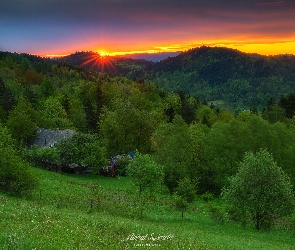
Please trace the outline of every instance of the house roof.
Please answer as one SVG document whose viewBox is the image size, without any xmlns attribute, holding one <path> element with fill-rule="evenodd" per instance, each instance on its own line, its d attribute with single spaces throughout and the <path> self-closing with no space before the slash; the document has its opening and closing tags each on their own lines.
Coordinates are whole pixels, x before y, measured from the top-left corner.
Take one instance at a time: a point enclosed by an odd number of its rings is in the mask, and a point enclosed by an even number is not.
<svg viewBox="0 0 295 250">
<path fill-rule="evenodd" d="M 72 137 L 75 131 L 73 130 L 68 129 L 66 130 L 52 130 L 40 128 L 38 128 L 36 132 L 36 136 L 31 145 L 35 145 L 40 148 L 41 147 L 48 147 L 53 146 L 57 143 L 63 139 Z"/>
</svg>

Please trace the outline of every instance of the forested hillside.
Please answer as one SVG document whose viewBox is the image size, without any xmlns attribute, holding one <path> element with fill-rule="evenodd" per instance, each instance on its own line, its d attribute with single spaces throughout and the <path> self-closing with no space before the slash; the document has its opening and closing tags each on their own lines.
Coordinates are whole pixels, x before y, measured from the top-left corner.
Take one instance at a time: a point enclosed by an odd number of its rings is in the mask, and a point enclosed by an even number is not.
<svg viewBox="0 0 295 250">
<path fill-rule="evenodd" d="M 213 48 L 204 46 L 184 52 L 175 57 L 171 57 L 156 63 L 146 61 L 112 57 L 100 57 L 97 53 L 86 52 L 76 53 L 72 55 L 61 59 L 61 61 L 114 75 L 123 75 L 131 79 L 138 79 L 151 81 L 168 91 L 182 91 L 198 98 L 209 102 L 218 100 L 224 107 L 228 107 L 232 109 L 241 108 L 249 108 L 254 106 L 260 110 L 264 107 L 270 98 L 274 98 L 276 101 L 284 95 L 288 94 L 295 91 L 295 57 L 292 55 L 262 56 L 257 54 L 249 54 L 226 48 Z"/>
<path fill-rule="evenodd" d="M 239 107 L 248 107 L 255 106 L 260 108 L 265 105 L 268 99 L 272 97 L 278 100 L 281 96 L 294 91 L 295 67 L 295 56 L 291 55 L 265 56 L 254 54 L 247 54 L 235 50 L 224 48 L 218 48 L 200 47 L 202 48 L 193 49 L 183 53 L 176 57 L 167 59 L 155 64 L 153 67 L 151 77 L 156 84 L 168 90 L 176 91 L 180 90 L 208 101 L 215 100 L 223 100 L 227 106 L 234 108 Z"/>
<path fill-rule="evenodd" d="M 51 60 L 22 54 L 0 53 L 0 117 L 2 125 L 6 127 L 18 146 L 25 147 L 34 137 L 37 128 L 54 129 L 72 129 L 82 134 L 73 141 L 69 141 L 65 149 L 75 148 L 81 142 L 86 143 L 83 153 L 77 151 L 75 156 L 71 151 L 71 157 L 82 164 L 86 158 L 89 165 L 97 167 L 94 162 L 101 164 L 112 156 L 138 150 L 141 153 L 153 155 L 157 162 L 164 166 L 164 182 L 172 194 L 180 179 L 188 177 L 192 180 L 198 180 L 198 193 L 208 192 L 219 194 L 223 186 L 228 183 L 228 177 L 236 173 L 239 162 L 247 151 L 257 152 L 262 148 L 271 152 L 278 163 L 291 177 L 292 182 L 295 183 L 295 158 L 294 99 L 294 92 L 277 101 L 270 99 L 262 114 L 254 108 L 248 111 L 240 110 L 231 111 L 220 108 L 213 104 L 209 105 L 192 96 L 186 95 L 182 92 L 167 92 L 156 85 L 147 81 L 135 81 L 122 77 L 112 77 L 108 75 L 71 66 Z M 52 153 L 43 153 L 57 162 L 60 157 L 69 157 L 70 152 L 48 150 Z M 233 54 L 227 61 L 238 57 L 256 60 L 253 56 L 243 55 L 238 52 L 224 50 L 225 55 Z M 190 51 L 199 57 L 210 52 L 206 50 Z M 88 147 L 94 148 L 97 153 L 93 158 Z M 277 58 L 270 58 L 271 62 L 279 61 Z M 288 62 L 292 57 L 282 57 Z M 212 77 L 212 85 L 217 84 Z M 208 50 L 213 53 L 221 50 Z M 181 57 L 167 60 L 180 60 Z M 252 76 L 258 73 L 253 69 Z M 290 81 L 289 76 L 281 75 Z M 161 71 L 169 71 L 165 67 Z M 91 133 L 90 137 L 84 135 Z"/>
<path fill-rule="evenodd" d="M 95 52 L 77 52 L 70 55 L 54 59 L 58 62 L 68 63 L 69 65 L 78 66 L 91 70 L 107 74 L 113 76 L 124 76 L 133 79 L 137 78 L 142 77 L 144 72 L 153 65 L 153 62 L 142 59 L 134 59 L 125 57 L 117 56 L 103 56 Z"/>
</svg>

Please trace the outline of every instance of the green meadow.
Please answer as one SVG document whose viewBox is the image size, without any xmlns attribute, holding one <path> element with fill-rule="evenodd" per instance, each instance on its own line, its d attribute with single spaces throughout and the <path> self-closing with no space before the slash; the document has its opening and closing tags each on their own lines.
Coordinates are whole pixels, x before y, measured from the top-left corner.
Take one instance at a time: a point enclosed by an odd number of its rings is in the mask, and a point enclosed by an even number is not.
<svg viewBox="0 0 295 250">
<path fill-rule="evenodd" d="M 282 225 L 276 227 L 270 231 L 257 231 L 250 222 L 244 226 L 229 219 L 223 201 L 216 199 L 207 201 L 200 196 L 184 214 L 184 218 L 181 217 L 181 212 L 175 209 L 170 197 L 164 189 L 156 193 L 148 193 L 144 195 L 144 200 L 139 204 L 138 193 L 128 177 L 112 178 L 91 174 L 77 175 L 68 175 L 51 172 L 36 168 L 30 168 L 40 181 L 39 187 L 28 198 L 16 198 L 0 192 L 0 249 L 18 249 L 22 250 L 37 249 L 55 250 L 86 249 L 209 249 L 257 249 L 270 250 L 295 249 L 295 233 Z"/>
</svg>

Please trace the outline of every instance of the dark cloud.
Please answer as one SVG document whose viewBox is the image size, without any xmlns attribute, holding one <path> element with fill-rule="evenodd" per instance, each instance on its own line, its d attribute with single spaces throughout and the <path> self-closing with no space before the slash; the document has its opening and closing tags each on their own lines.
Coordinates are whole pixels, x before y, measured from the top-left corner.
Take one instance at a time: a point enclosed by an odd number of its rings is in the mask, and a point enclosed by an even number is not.
<svg viewBox="0 0 295 250">
<path fill-rule="evenodd" d="M 1 0 L 0 15 L 0 46 L 12 50 L 17 47 L 26 48 L 32 44 L 38 48 L 42 44 L 48 48 L 53 47 L 54 42 L 62 44 L 69 44 L 74 41 L 78 44 L 83 44 L 83 39 L 92 45 L 97 41 L 102 43 L 117 44 L 127 43 L 137 39 L 139 44 L 147 40 L 155 43 L 158 39 L 159 45 L 169 41 L 179 43 L 182 39 L 184 43 L 194 40 L 224 36 L 232 36 L 239 34 L 258 36 L 294 35 L 295 19 L 295 0 L 250 0 L 246 1 L 232 0 L 127 0 Z"/>
<path fill-rule="evenodd" d="M 130 20 L 134 21 L 134 17 L 145 17 L 147 21 L 161 15 L 163 20 L 170 20 L 178 17 L 188 17 L 186 18 L 203 17 L 214 18 L 213 14 L 217 12 L 232 12 L 233 15 L 239 12 L 247 12 L 251 13 L 260 12 L 264 13 L 270 11 L 272 7 L 274 12 L 279 8 L 286 8 L 286 11 L 295 5 L 293 0 L 285 1 L 253 1 L 255 0 L 244 1 L 222 0 L 224 1 L 214 0 L 209 1 L 203 0 L 147 0 L 25 0 L 2 0 L 0 11 L 1 19 L 12 20 L 10 19 L 21 20 L 26 20 L 30 19 L 39 20 L 46 20 L 54 19 L 67 22 L 77 22 L 82 21 L 91 23 L 102 22 L 117 22 Z"/>
</svg>

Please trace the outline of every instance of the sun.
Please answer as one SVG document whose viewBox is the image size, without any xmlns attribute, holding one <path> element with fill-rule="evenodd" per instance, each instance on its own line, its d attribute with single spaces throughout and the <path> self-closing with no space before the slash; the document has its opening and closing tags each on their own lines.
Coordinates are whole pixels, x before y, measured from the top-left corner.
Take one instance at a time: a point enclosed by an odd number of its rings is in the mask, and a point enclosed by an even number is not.
<svg viewBox="0 0 295 250">
<path fill-rule="evenodd" d="M 108 56 L 108 53 L 105 51 L 101 50 L 97 52 L 99 53 L 98 54 L 102 57 Z"/>
<path fill-rule="evenodd" d="M 118 70 L 114 64 L 111 56 L 106 52 L 102 50 L 99 50 L 95 52 L 90 52 L 85 55 L 82 59 L 83 61 L 82 66 L 84 66 L 92 70 L 95 70 L 101 72 L 117 72 Z"/>
</svg>

